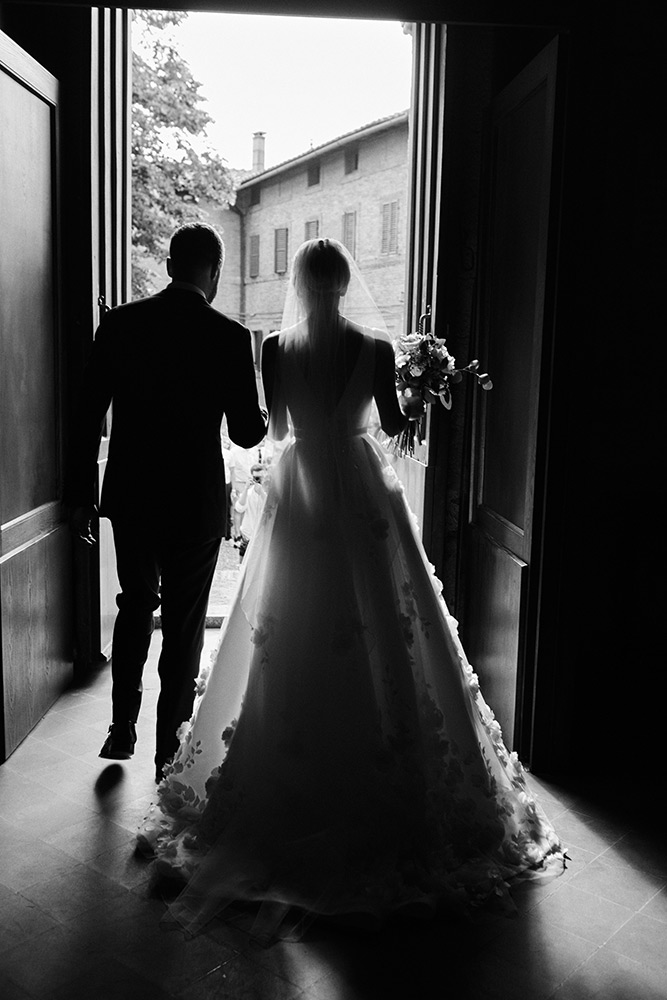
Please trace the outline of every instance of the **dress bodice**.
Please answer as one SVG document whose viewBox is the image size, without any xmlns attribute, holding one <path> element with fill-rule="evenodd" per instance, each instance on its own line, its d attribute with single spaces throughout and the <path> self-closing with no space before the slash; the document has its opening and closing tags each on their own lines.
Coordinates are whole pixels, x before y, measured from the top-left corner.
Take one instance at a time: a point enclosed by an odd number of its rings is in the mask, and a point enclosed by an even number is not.
<svg viewBox="0 0 667 1000">
<path fill-rule="evenodd" d="M 326 387 L 316 373 L 308 369 L 308 354 L 303 340 L 286 333 L 280 335 L 278 360 L 284 405 L 288 411 L 295 441 L 341 442 L 367 432 L 373 396 L 374 366 L 375 362 L 374 337 L 365 331 L 360 349 L 353 367 L 336 398 L 331 401 L 331 372 L 326 375 Z"/>
</svg>

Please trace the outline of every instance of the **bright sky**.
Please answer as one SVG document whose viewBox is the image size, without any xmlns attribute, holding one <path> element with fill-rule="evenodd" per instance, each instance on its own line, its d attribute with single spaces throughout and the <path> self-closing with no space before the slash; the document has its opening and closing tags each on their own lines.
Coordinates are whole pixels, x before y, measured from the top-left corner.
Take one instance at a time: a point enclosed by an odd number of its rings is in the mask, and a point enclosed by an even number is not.
<svg viewBox="0 0 667 1000">
<path fill-rule="evenodd" d="M 204 107 L 215 120 L 207 130 L 214 149 L 234 168 L 252 169 L 252 132 L 265 131 L 267 168 L 374 120 L 407 109 L 410 103 L 412 41 L 398 22 L 237 15 L 190 12 L 187 21 L 176 30 L 177 47 L 189 65 L 207 100 Z"/>
</svg>

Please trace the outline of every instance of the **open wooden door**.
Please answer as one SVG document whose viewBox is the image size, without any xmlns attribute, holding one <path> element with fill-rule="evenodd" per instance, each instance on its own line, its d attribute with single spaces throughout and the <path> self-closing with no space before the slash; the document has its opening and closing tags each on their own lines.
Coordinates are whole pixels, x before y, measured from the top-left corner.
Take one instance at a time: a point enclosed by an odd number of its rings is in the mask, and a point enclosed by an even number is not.
<svg viewBox="0 0 667 1000">
<path fill-rule="evenodd" d="M 58 283 L 58 81 L 7 36 L 0 33 L 0 286 L 0 699 L 0 763 L 14 750 L 55 701 L 71 673 L 71 567 L 70 536 L 59 501 L 62 467 L 62 391 Z"/>
<path fill-rule="evenodd" d="M 463 643 L 481 678 L 483 691 L 501 724 L 507 744 L 524 755 L 529 749 L 539 608 L 541 529 L 548 457 L 546 453 L 558 230 L 559 157 L 562 149 L 564 111 L 562 105 L 563 80 L 559 64 L 560 39 L 556 38 L 495 98 L 490 109 L 483 188 L 484 218 L 480 272 L 478 347 L 476 353 L 493 376 L 493 391 L 475 394 L 471 499 L 465 542 L 467 565 Z"/>
</svg>

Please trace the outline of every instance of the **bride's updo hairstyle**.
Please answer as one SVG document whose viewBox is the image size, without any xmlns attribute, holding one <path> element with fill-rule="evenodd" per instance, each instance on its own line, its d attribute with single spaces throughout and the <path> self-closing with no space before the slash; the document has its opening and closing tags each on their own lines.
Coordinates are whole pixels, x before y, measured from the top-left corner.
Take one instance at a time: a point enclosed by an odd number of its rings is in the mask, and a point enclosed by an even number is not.
<svg viewBox="0 0 667 1000">
<path fill-rule="evenodd" d="M 322 300 L 335 300 L 336 304 L 339 298 L 345 295 L 350 281 L 350 268 L 342 246 L 338 241 L 330 239 L 314 239 L 306 242 L 297 250 L 293 263 L 293 280 L 298 295 L 307 302 L 313 304 Z"/>
</svg>

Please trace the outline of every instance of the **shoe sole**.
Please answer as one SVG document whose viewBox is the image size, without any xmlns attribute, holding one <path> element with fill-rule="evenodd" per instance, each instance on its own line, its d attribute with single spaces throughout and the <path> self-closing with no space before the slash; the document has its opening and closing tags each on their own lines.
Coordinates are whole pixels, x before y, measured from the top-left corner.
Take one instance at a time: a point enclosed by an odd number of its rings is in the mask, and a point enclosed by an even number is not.
<svg viewBox="0 0 667 1000">
<path fill-rule="evenodd" d="M 120 751 L 112 752 L 105 752 L 101 751 L 98 756 L 103 759 L 116 760 L 127 760 L 133 758 L 133 752 L 124 752 Z"/>
</svg>

